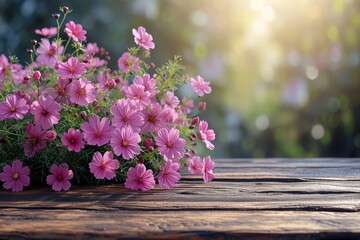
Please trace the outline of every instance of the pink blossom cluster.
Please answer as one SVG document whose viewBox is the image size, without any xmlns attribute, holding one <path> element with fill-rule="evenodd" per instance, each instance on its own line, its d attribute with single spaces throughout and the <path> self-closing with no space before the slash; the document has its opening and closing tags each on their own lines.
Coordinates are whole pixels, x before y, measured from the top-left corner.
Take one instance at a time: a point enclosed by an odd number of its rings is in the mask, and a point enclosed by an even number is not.
<svg viewBox="0 0 360 240">
<path fill-rule="evenodd" d="M 143 26 L 132 30 L 137 48 L 130 49 L 118 59 L 118 70 L 107 69 L 108 54 L 103 48 L 99 48 L 96 43 L 86 43 L 86 32 L 81 25 L 72 21 L 65 24 L 65 29 L 61 33 L 60 14 L 53 14 L 58 26 L 34 30 L 41 37 L 40 41 L 32 40 L 33 50 L 28 50 L 33 62 L 25 67 L 0 54 L 0 145 L 10 141 L 12 145 L 18 144 L 21 150 L 14 159 L 6 159 L 0 163 L 3 169 L 0 176 L 4 188 L 17 192 L 30 185 L 31 169 L 45 168 L 49 170 L 45 181 L 55 191 L 70 190 L 72 178 L 82 179 L 80 168 L 92 175 L 95 180 L 124 180 L 126 189 L 147 191 L 154 188 L 157 180 L 160 187 L 167 189 L 174 188 L 181 178 L 180 170 L 182 166 L 187 167 L 189 173 L 202 175 L 204 181 L 208 182 L 214 179 L 214 163 L 209 156 L 202 158 L 196 155 L 195 145 L 202 143 L 210 150 L 214 149 L 215 134 L 206 121 L 188 116 L 206 109 L 206 102 L 200 102 L 196 109 L 195 102 L 188 97 L 178 98 L 174 93 L 175 85 L 164 89 L 166 68 L 153 69 L 155 64 L 147 65 L 136 53 L 156 48 L 152 37 Z M 188 79 L 194 92 L 199 98 L 212 91 L 209 83 L 200 76 Z M 55 154 L 70 157 L 46 161 L 32 161 L 40 158 L 50 149 Z M 69 42 L 73 42 L 76 54 L 66 54 L 70 45 L 61 43 L 59 39 L 62 35 L 67 36 Z M 121 172 L 126 172 L 126 176 L 122 176 Z M 69 13 L 63 10 L 64 16 Z M 33 165 L 42 162 L 40 166 Z"/>
</svg>

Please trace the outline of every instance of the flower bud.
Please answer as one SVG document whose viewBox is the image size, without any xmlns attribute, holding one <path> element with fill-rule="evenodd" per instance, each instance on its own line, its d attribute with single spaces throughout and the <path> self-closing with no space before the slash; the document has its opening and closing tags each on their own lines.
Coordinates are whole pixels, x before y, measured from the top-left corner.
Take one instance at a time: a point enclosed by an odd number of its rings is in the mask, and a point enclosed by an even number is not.
<svg viewBox="0 0 360 240">
<path fill-rule="evenodd" d="M 69 8 L 66 6 L 62 6 L 64 7 L 61 7 L 62 12 L 65 14 L 67 14 L 69 12 Z"/>
<path fill-rule="evenodd" d="M 34 71 L 33 74 L 33 78 L 36 80 L 40 80 L 41 78 L 41 73 L 38 71 Z"/>
<path fill-rule="evenodd" d="M 85 119 L 87 117 L 87 113 L 85 111 L 81 111 L 80 114 L 81 118 Z"/>
<path fill-rule="evenodd" d="M 47 140 L 51 142 L 52 141 L 57 137 L 57 133 L 54 131 L 50 130 L 46 132 L 46 136 Z"/>
<path fill-rule="evenodd" d="M 196 133 L 192 133 L 191 135 L 195 140 L 197 137 Z"/>
<path fill-rule="evenodd" d="M 33 52 L 33 50 L 31 49 L 27 49 L 27 54 L 31 55 Z"/>
<path fill-rule="evenodd" d="M 153 68 L 155 68 L 155 64 L 154 63 L 150 63 L 150 67 Z"/>
<path fill-rule="evenodd" d="M 154 150 L 154 148 L 155 147 L 152 146 L 148 147 L 148 151 L 151 152 L 155 151 Z"/>
<path fill-rule="evenodd" d="M 73 116 L 75 118 L 77 118 L 79 115 L 76 113 L 74 113 Z"/>
<path fill-rule="evenodd" d="M 144 164 L 145 160 L 142 156 L 138 156 L 137 159 L 138 157 L 138 164 Z"/>
<path fill-rule="evenodd" d="M 152 146 L 153 142 L 151 138 L 148 138 L 144 140 L 144 145 L 146 148 L 150 148 L 148 147 Z"/>
<path fill-rule="evenodd" d="M 201 102 L 199 105 L 199 111 L 207 110 L 206 109 L 206 102 Z"/>
<path fill-rule="evenodd" d="M 58 19 L 60 18 L 60 14 L 56 13 L 52 14 L 53 18 L 57 20 Z"/>
<path fill-rule="evenodd" d="M 199 121 L 199 117 L 195 117 L 197 118 L 193 118 L 192 123 L 192 125 L 194 125 L 198 124 L 200 120 Z"/>
<path fill-rule="evenodd" d="M 190 129 L 194 129 L 195 128 L 194 125 L 190 125 L 189 128 Z"/>
<path fill-rule="evenodd" d="M 31 78 L 28 76 L 24 76 L 23 80 L 26 82 L 30 80 Z"/>
<path fill-rule="evenodd" d="M 191 154 L 194 155 L 197 153 L 195 149 L 191 149 Z"/>
<path fill-rule="evenodd" d="M 36 45 L 37 44 L 37 40 L 33 39 L 31 41 L 32 45 Z"/>
</svg>

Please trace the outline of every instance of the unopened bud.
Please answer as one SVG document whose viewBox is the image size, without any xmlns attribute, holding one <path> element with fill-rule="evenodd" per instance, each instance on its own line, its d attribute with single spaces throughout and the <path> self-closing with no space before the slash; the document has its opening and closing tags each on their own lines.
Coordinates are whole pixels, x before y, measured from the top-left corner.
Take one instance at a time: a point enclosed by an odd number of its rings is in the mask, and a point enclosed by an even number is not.
<svg viewBox="0 0 360 240">
<path fill-rule="evenodd" d="M 37 40 L 33 39 L 34 40 L 31 40 L 32 45 L 36 45 L 37 44 Z"/>
<path fill-rule="evenodd" d="M 58 19 L 60 18 L 60 14 L 56 13 L 52 14 L 53 18 L 57 20 Z"/>
<path fill-rule="evenodd" d="M 148 147 L 152 146 L 153 142 L 151 138 L 148 138 L 144 140 L 144 145 L 146 148 L 150 148 Z"/>
<path fill-rule="evenodd" d="M 26 82 L 30 80 L 31 78 L 28 76 L 24 76 L 23 80 Z"/>
<path fill-rule="evenodd" d="M 151 152 L 155 151 L 154 150 L 154 148 L 155 147 L 152 146 L 148 147 L 148 151 Z"/>
<path fill-rule="evenodd" d="M 145 160 L 142 156 L 138 156 L 138 163 L 140 164 L 144 164 Z"/>
<path fill-rule="evenodd" d="M 87 113 L 85 111 L 81 111 L 80 114 L 81 118 L 85 119 L 87 117 Z"/>
<path fill-rule="evenodd" d="M 40 80 L 41 76 L 41 73 L 38 71 L 34 71 L 33 74 L 33 78 L 36 80 Z"/>
<path fill-rule="evenodd" d="M 154 63 L 150 63 L 150 67 L 153 68 L 155 68 L 155 64 Z"/>
<path fill-rule="evenodd" d="M 69 8 L 67 6 L 63 6 L 61 9 L 64 14 L 67 14 L 69 12 Z"/>
<path fill-rule="evenodd" d="M 206 102 L 201 102 L 199 105 L 199 111 L 207 110 L 206 109 Z"/>
<path fill-rule="evenodd" d="M 193 118 L 192 123 L 192 125 L 194 125 L 198 124 L 200 120 L 199 121 L 199 117 L 195 117 L 197 118 Z"/>
<path fill-rule="evenodd" d="M 33 52 L 33 50 L 31 49 L 27 49 L 26 53 L 27 51 L 27 54 L 31 55 Z"/>
</svg>

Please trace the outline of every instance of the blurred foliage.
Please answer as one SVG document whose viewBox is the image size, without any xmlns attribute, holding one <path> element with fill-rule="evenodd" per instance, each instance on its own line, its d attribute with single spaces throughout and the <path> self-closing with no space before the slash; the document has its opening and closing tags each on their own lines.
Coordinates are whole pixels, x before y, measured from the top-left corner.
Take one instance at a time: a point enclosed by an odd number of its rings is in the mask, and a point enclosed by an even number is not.
<svg viewBox="0 0 360 240">
<path fill-rule="evenodd" d="M 182 55 L 190 77 L 199 74 L 212 83 L 214 93 L 207 98 L 207 111 L 202 115 L 217 132 L 215 157 L 360 157 L 360 1 L 350 0 L 321 0 L 315 1 L 305 0 L 292 2 L 277 0 L 264 1 L 260 0 L 200 0 L 194 1 L 188 0 L 176 1 L 138 0 L 130 1 L 106 0 L 98 1 L 94 0 L 80 1 L 0 0 L 0 53 L 17 55 L 22 63 L 28 61 L 25 51 L 31 47 L 30 39 L 40 39 L 34 34 L 34 29 L 46 26 L 54 26 L 55 22 L 50 16 L 58 11 L 59 6 L 65 5 L 75 10 L 68 19 L 82 24 L 88 32 L 88 42 L 95 42 L 109 51 L 112 58 L 110 67 L 117 68 L 117 58 L 134 42 L 130 30 L 142 24 L 153 36 L 157 47 L 150 59 L 156 64 L 161 64 L 175 55 Z M 191 94 L 188 88 L 180 89 L 180 94 L 187 95 Z"/>
</svg>

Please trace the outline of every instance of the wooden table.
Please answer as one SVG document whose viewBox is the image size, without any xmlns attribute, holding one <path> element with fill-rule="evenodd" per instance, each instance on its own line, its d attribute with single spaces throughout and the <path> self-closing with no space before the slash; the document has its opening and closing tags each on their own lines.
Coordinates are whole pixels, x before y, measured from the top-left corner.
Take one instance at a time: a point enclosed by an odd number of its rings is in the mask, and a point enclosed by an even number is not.
<svg viewBox="0 0 360 240">
<path fill-rule="evenodd" d="M 33 187 L 20 193 L 12 193 L 8 191 L 0 190 L 0 238 L 63 238 L 67 239 L 78 238 L 154 238 L 176 238 L 181 239 L 190 238 L 201 239 L 205 238 L 254 239 L 360 239 L 360 159 L 216 159 L 216 180 L 205 185 L 198 176 L 186 175 L 176 189 L 169 191 L 158 188 L 149 192 L 135 192 L 125 189 L 123 185 L 83 186 L 74 186 L 69 192 L 54 193 L 49 187 Z"/>
</svg>

